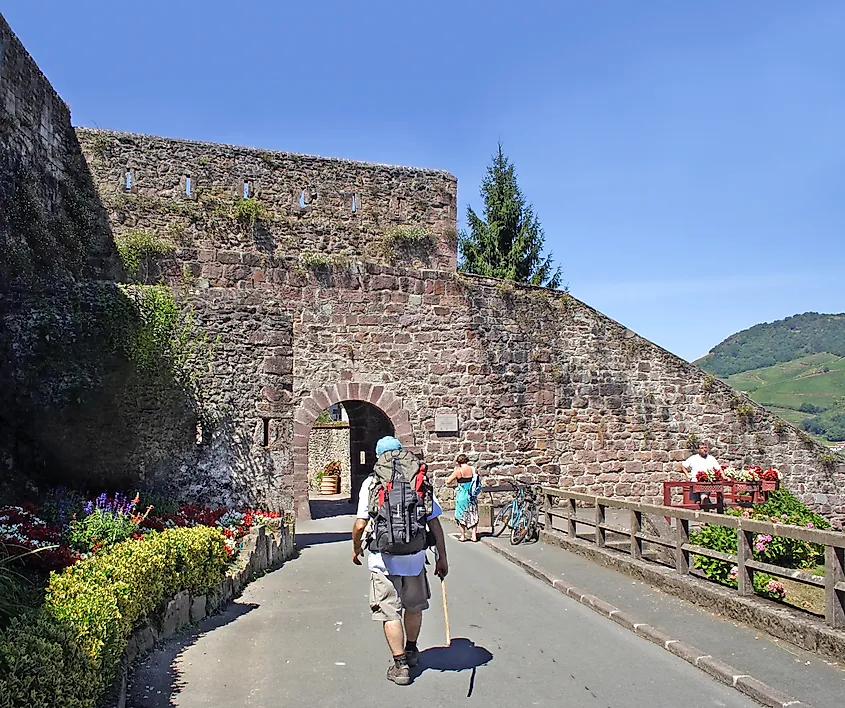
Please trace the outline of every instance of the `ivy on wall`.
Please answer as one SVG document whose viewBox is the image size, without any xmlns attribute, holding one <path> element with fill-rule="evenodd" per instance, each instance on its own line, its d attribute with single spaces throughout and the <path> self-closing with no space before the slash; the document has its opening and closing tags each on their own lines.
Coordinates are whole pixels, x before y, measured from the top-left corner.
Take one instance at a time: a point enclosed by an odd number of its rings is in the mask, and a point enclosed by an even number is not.
<svg viewBox="0 0 845 708">
<path fill-rule="evenodd" d="M 160 259 L 174 253 L 176 249 L 174 245 L 160 238 L 150 231 L 144 230 L 132 230 L 126 233 L 115 235 L 115 242 L 121 262 L 128 277 L 134 282 L 148 283 L 154 271 L 154 267 Z"/>
</svg>

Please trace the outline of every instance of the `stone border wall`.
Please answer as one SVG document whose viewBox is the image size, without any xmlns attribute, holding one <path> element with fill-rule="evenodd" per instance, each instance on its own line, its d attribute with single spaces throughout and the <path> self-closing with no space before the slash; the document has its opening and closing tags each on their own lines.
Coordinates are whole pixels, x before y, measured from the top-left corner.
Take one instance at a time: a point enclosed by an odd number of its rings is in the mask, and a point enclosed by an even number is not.
<svg viewBox="0 0 845 708">
<path fill-rule="evenodd" d="M 110 695 L 102 704 L 107 708 L 126 708 L 128 676 L 133 662 L 149 653 L 158 643 L 171 638 L 188 626 L 197 624 L 208 616 L 225 608 L 232 600 L 240 595 L 244 588 L 252 579 L 265 570 L 277 568 L 295 555 L 295 526 L 289 526 L 278 520 L 272 520 L 269 531 L 263 526 L 253 527 L 245 538 L 234 568 L 228 571 L 223 579 L 204 595 L 193 596 L 187 591 L 180 592 L 167 602 L 157 617 L 151 617 L 142 621 L 131 635 L 121 661 L 122 666 L 120 675 Z"/>
</svg>

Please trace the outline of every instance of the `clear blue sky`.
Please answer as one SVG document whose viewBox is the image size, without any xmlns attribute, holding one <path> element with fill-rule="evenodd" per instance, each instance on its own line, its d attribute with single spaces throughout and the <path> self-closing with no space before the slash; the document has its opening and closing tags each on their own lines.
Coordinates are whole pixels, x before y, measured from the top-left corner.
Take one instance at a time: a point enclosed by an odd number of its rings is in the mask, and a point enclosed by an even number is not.
<svg viewBox="0 0 845 708">
<path fill-rule="evenodd" d="M 478 185 L 498 139 L 516 166 L 522 188 L 535 207 L 572 294 L 685 359 L 696 359 L 736 330 L 806 311 L 845 312 L 845 2 L 623 0 L 533 1 L 323 2 L 152 0 L 131 3 L 102 0 L 6 0 L 1 11 L 70 107 L 75 124 L 447 170 L 458 176 L 461 222 L 468 204 L 479 207 Z"/>
</svg>

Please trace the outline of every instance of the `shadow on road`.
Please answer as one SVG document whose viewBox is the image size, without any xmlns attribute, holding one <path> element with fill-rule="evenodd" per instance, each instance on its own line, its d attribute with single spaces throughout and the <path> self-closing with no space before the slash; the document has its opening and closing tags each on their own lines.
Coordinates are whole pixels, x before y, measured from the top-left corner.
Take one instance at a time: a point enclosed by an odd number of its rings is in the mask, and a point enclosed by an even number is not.
<svg viewBox="0 0 845 708">
<path fill-rule="evenodd" d="M 343 498 L 321 499 L 311 499 L 310 504 L 311 518 L 315 520 L 341 516 L 353 515 L 356 511 L 356 506 L 350 501 L 348 497 Z"/>
<path fill-rule="evenodd" d="M 133 708 L 142 705 L 146 708 L 171 708 L 177 705 L 177 697 L 185 687 L 182 675 L 180 659 L 184 651 L 195 643 L 203 635 L 232 622 L 258 608 L 258 604 L 235 600 L 223 612 L 208 617 L 190 632 L 167 641 L 133 667 L 130 677 L 126 707 Z"/>
<path fill-rule="evenodd" d="M 472 696 L 476 675 L 476 669 L 489 663 L 493 658 L 493 654 L 483 647 L 475 645 L 472 641 L 466 638 L 452 638 L 449 646 L 432 647 L 424 650 L 420 653 L 419 663 L 414 670 L 414 679 L 428 670 L 458 672 L 470 670 L 471 673 L 467 697 Z"/>
<path fill-rule="evenodd" d="M 310 547 L 318 545 L 345 542 L 351 541 L 351 532 L 324 532 L 322 533 L 307 533 L 297 534 L 295 540 L 297 549 L 301 551 Z"/>
</svg>

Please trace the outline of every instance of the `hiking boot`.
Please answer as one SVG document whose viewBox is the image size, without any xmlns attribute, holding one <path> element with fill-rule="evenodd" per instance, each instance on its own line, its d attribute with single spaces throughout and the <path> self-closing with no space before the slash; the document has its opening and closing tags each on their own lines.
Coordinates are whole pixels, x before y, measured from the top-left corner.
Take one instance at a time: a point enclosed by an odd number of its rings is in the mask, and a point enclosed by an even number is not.
<svg viewBox="0 0 845 708">
<path fill-rule="evenodd" d="M 398 685 L 410 685 L 412 681 L 407 663 L 399 665 L 395 663 L 388 668 L 386 678 Z"/>
<path fill-rule="evenodd" d="M 409 648 L 406 647 L 405 655 L 409 667 L 414 667 L 418 664 L 420 655 L 420 651 L 417 647 Z"/>
</svg>

